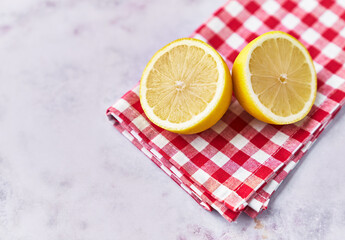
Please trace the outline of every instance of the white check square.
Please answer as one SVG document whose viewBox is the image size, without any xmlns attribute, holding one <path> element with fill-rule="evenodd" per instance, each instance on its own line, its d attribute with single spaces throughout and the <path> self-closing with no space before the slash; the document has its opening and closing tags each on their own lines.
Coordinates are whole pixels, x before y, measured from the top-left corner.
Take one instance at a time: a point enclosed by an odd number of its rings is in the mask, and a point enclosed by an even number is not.
<svg viewBox="0 0 345 240">
<path fill-rule="evenodd" d="M 256 17 L 255 16 L 251 16 L 250 18 L 245 21 L 244 26 L 249 30 L 253 32 L 257 31 L 262 24 L 262 21 L 260 20 Z"/>
<path fill-rule="evenodd" d="M 211 159 L 217 166 L 221 167 L 230 160 L 229 157 L 228 157 L 224 154 L 222 152 L 218 151 L 217 154 L 214 155 Z"/>
<path fill-rule="evenodd" d="M 280 146 L 284 144 L 289 137 L 289 136 L 279 131 L 278 131 L 270 140 L 276 144 Z"/>
<path fill-rule="evenodd" d="M 230 140 L 230 143 L 234 145 L 236 148 L 241 149 L 249 142 L 249 140 L 241 135 L 242 134 L 237 134 L 235 137 Z"/>
<path fill-rule="evenodd" d="M 219 134 L 228 126 L 224 121 L 220 120 L 211 128 L 215 131 L 215 132 Z"/>
<path fill-rule="evenodd" d="M 293 29 L 297 26 L 300 21 L 297 17 L 290 13 L 288 14 L 283 18 L 282 23 L 283 25 L 289 29 Z"/>
<path fill-rule="evenodd" d="M 197 151 L 201 152 L 208 144 L 208 142 L 203 139 L 204 138 L 198 137 L 192 141 L 191 144 Z"/>
<path fill-rule="evenodd" d="M 343 37 L 345 37 L 345 26 L 340 32 L 339 34 Z"/>
<path fill-rule="evenodd" d="M 258 212 L 260 212 L 261 208 L 263 205 L 264 204 L 254 198 L 253 198 L 249 201 L 248 206 Z"/>
<path fill-rule="evenodd" d="M 129 107 L 130 107 L 130 104 L 125 100 L 121 98 L 122 99 L 120 99 L 115 103 L 114 108 L 115 108 L 121 112 L 123 112 L 125 110 Z"/>
<path fill-rule="evenodd" d="M 230 3 L 226 5 L 225 10 L 233 16 L 237 16 L 244 8 L 239 2 L 235 1 L 231 1 Z"/>
<path fill-rule="evenodd" d="M 198 183 L 203 184 L 210 178 L 210 175 L 201 169 L 198 169 L 192 176 Z"/>
<path fill-rule="evenodd" d="M 146 119 L 141 115 L 140 115 L 131 122 L 141 131 L 143 130 L 150 125 Z"/>
<path fill-rule="evenodd" d="M 314 104 L 315 106 L 319 107 L 327 98 L 326 96 L 318 92 L 317 92 Z"/>
<path fill-rule="evenodd" d="M 234 177 L 242 182 L 246 180 L 252 173 L 241 167 L 231 176 Z"/>
<path fill-rule="evenodd" d="M 271 15 L 273 15 L 280 7 L 280 5 L 276 2 L 272 0 L 268 0 L 270 1 L 266 1 L 262 6 L 262 7 L 265 11 Z"/>
<path fill-rule="evenodd" d="M 168 143 L 170 142 L 163 136 L 164 135 L 159 134 L 154 138 L 153 137 L 152 142 L 160 148 L 162 148 Z"/>
<path fill-rule="evenodd" d="M 296 163 L 294 161 L 290 161 L 284 168 L 284 171 L 288 173 L 296 166 Z"/>
<path fill-rule="evenodd" d="M 231 192 L 231 190 L 223 185 L 220 185 L 213 193 L 213 194 L 217 199 L 222 200 L 223 200 L 228 197 Z"/>
<path fill-rule="evenodd" d="M 189 158 L 180 151 L 178 151 L 172 158 L 173 160 L 181 166 L 182 166 L 189 161 Z"/>
<path fill-rule="evenodd" d="M 314 44 L 321 36 L 320 34 L 313 29 L 312 28 L 308 28 L 302 35 L 302 39 L 306 41 L 306 42 L 310 44 Z"/>
<path fill-rule="evenodd" d="M 273 180 L 269 182 L 263 189 L 263 190 L 269 194 L 272 194 L 274 190 L 275 191 L 279 185 L 279 183 L 277 181 Z"/>
<path fill-rule="evenodd" d="M 207 25 L 213 32 L 218 33 L 225 27 L 225 24 L 217 17 L 213 17 L 207 24 Z"/>
<path fill-rule="evenodd" d="M 338 19 L 338 16 L 336 14 L 329 10 L 326 10 L 321 16 L 319 19 L 321 23 L 322 22 L 325 26 L 331 27 Z"/>
<path fill-rule="evenodd" d="M 323 54 L 330 58 L 334 58 L 342 51 L 341 48 L 336 45 L 332 42 L 328 44 L 322 51 Z"/>
<path fill-rule="evenodd" d="M 265 152 L 261 150 L 258 150 L 255 154 L 251 155 L 253 156 L 251 157 L 257 161 L 262 164 L 271 157 L 270 156 L 270 155 Z"/>
<path fill-rule="evenodd" d="M 300 1 L 299 6 L 301 8 L 307 12 L 310 12 L 317 6 L 318 2 L 313 0 L 312 1 L 310 0 L 302 0 L 304 1 Z"/>
<path fill-rule="evenodd" d="M 333 87 L 333 88 L 337 88 L 345 82 L 345 80 L 334 74 L 331 77 L 326 83 L 327 84 Z"/>
<path fill-rule="evenodd" d="M 336 3 L 343 7 L 345 8 L 345 1 L 341 0 L 337 0 L 336 2 L 338 2 Z"/>
<path fill-rule="evenodd" d="M 236 49 L 244 43 L 244 39 L 237 34 L 236 33 L 232 33 L 234 34 L 231 34 L 229 38 L 226 41 L 227 44 L 234 49 Z"/>
<path fill-rule="evenodd" d="M 249 124 L 250 125 L 256 130 L 259 132 L 264 128 L 267 124 L 254 118 Z"/>
</svg>

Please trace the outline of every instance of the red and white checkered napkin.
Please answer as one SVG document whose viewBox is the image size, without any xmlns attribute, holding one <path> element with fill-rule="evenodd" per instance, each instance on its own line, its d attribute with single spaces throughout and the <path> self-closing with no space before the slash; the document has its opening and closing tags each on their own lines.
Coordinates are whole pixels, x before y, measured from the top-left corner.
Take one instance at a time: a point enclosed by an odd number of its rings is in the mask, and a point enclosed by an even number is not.
<svg viewBox="0 0 345 240">
<path fill-rule="evenodd" d="M 345 69 L 343 65 L 345 58 L 345 4 L 341 2 L 326 1 L 322 2 L 304 1 L 251 1 L 243 5 L 239 2 L 231 1 L 214 13 L 208 21 L 200 26 L 192 36 L 203 40 L 211 45 L 223 55 L 230 67 L 241 49 L 254 38 L 268 31 L 275 30 L 285 31 L 299 39 L 308 49 L 314 61 L 318 76 L 318 92 L 314 106 L 306 118 L 296 124 L 277 126 L 260 122 L 244 111 L 237 101 L 233 99 L 230 108 L 219 122 L 211 128 L 201 133 L 192 135 L 180 135 L 166 131 L 152 124 L 143 113 L 138 96 L 138 86 L 128 92 L 108 110 L 108 115 L 115 120 L 115 127 L 207 210 L 215 209 L 231 222 L 243 211 L 255 218 L 259 212 L 267 207 L 270 197 L 283 180 L 294 167 L 345 102 Z"/>
</svg>

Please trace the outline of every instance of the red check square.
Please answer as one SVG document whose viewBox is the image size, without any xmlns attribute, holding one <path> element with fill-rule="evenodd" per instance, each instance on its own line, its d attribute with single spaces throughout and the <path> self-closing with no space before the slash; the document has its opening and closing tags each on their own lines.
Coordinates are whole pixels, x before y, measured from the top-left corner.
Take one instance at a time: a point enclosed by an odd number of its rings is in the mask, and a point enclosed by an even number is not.
<svg viewBox="0 0 345 240">
<path fill-rule="evenodd" d="M 192 158 L 190 159 L 192 163 L 194 163 L 197 167 L 201 167 L 208 161 L 210 160 L 202 154 L 200 153 L 199 153 L 197 154 Z"/>
</svg>

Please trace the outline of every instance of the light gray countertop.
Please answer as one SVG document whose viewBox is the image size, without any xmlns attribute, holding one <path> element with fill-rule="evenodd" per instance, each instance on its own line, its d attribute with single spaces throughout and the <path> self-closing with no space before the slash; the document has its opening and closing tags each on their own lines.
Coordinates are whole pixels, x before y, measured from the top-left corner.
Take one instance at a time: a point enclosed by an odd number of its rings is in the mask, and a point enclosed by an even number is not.
<svg viewBox="0 0 345 240">
<path fill-rule="evenodd" d="M 271 201 L 268 210 L 258 217 L 256 222 L 243 214 L 235 223 L 229 223 L 215 212 L 207 212 L 118 132 L 113 127 L 105 115 L 105 109 L 138 81 L 145 65 L 154 52 L 167 43 L 178 38 L 187 36 L 226 1 L 188 0 L 163 1 L 155 0 L 136 1 L 132 0 L 48 0 L 0 0 L 0 239 L 51 240 L 107 239 L 111 240 L 164 239 L 195 240 L 294 239 L 343 239 L 345 232 L 345 173 L 345 109 L 341 111 L 304 158 L 301 164 L 283 184 Z"/>
</svg>

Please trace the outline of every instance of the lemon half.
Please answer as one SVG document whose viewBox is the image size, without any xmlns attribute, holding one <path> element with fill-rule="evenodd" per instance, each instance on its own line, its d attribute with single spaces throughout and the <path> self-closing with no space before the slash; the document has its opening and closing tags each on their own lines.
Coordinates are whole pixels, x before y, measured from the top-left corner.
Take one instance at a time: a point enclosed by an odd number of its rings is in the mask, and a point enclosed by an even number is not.
<svg viewBox="0 0 345 240">
<path fill-rule="evenodd" d="M 232 85 L 230 73 L 226 64 L 216 50 L 209 45 L 197 39 L 183 38 L 174 41 L 159 50 L 151 59 L 143 72 L 140 84 L 140 101 L 143 109 L 146 115 L 152 122 L 160 127 L 173 132 L 187 134 L 197 133 L 205 130 L 212 126 L 224 115 L 230 104 L 232 92 Z"/>
<path fill-rule="evenodd" d="M 245 110 L 258 119 L 265 122 L 275 124 L 288 124 L 296 122 L 300 120 L 306 116 L 314 103 L 317 89 L 317 81 L 316 74 L 312 59 L 308 51 L 297 39 L 286 33 L 278 31 L 274 31 L 263 34 L 249 43 L 240 53 L 235 60 L 232 71 L 234 91 L 236 97 Z"/>
</svg>

